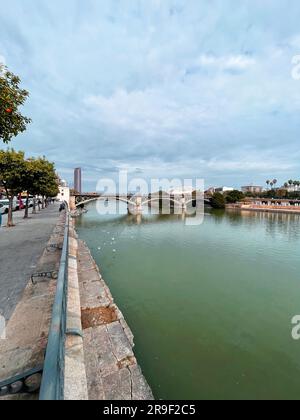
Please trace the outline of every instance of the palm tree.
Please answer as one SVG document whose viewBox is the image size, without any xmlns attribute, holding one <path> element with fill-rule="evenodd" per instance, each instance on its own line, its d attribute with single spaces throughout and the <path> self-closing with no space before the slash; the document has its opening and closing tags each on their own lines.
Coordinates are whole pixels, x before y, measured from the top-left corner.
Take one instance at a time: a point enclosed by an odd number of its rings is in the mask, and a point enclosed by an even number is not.
<svg viewBox="0 0 300 420">
<path fill-rule="evenodd" d="M 296 190 L 296 186 L 298 185 L 298 181 L 293 181 L 294 189 L 294 193 Z"/>
<path fill-rule="evenodd" d="M 289 186 L 288 182 L 285 182 L 284 187 L 287 189 Z"/>
<path fill-rule="evenodd" d="M 274 186 L 276 185 L 278 181 L 276 180 L 278 179 L 274 179 L 272 182 Z"/>
<path fill-rule="evenodd" d="M 267 180 L 266 183 L 268 187 L 270 184 L 270 180 Z"/>
</svg>

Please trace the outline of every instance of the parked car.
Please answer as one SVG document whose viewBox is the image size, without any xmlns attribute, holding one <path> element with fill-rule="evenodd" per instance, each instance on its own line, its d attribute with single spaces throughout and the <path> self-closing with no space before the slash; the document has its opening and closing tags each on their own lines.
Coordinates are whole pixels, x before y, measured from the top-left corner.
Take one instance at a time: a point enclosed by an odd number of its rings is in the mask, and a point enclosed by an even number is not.
<svg viewBox="0 0 300 420">
<path fill-rule="evenodd" d="M 28 202 L 28 207 L 33 207 L 33 198 L 31 197 L 29 197 Z M 22 198 L 22 202 L 24 207 L 26 206 L 26 202 L 27 198 Z"/>
<path fill-rule="evenodd" d="M 5 209 L 4 213 L 8 213 L 9 207 L 9 200 L 7 199 L 2 199 L 4 200 L 0 200 L 0 204 L 2 204 L 3 205 Z M 18 202 L 17 198 L 14 198 L 13 201 L 13 205 L 12 207 L 13 211 L 16 211 L 18 207 Z"/>
<path fill-rule="evenodd" d="M 4 214 L 8 211 L 8 207 L 7 209 L 6 206 L 2 203 L 0 203 L 0 214 Z"/>
</svg>

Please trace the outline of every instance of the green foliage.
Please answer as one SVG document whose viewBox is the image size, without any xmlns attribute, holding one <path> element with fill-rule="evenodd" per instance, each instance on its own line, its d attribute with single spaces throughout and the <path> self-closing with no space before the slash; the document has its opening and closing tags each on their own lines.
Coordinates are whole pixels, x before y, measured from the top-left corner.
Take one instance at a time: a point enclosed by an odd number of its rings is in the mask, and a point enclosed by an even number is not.
<svg viewBox="0 0 300 420">
<path fill-rule="evenodd" d="M 58 190 L 57 179 L 55 171 L 54 164 L 48 161 L 44 158 L 30 158 L 24 162 L 20 176 L 20 182 L 22 190 L 27 192 L 31 195 L 41 195 L 47 197 L 53 197 L 58 194 Z"/>
<path fill-rule="evenodd" d="M 55 171 L 54 164 L 48 161 L 44 158 L 31 159 L 25 160 L 24 152 L 16 152 L 12 149 L 8 149 L 7 151 L 0 150 L 0 186 L 4 187 L 7 195 L 11 200 L 20 193 L 26 191 L 28 195 L 39 195 L 45 197 L 55 197 L 58 193 L 57 177 Z M 8 226 L 12 226 L 12 211 L 9 209 Z"/>
<path fill-rule="evenodd" d="M 22 115 L 19 109 L 25 102 L 29 95 L 29 93 L 25 90 L 20 88 L 20 78 L 7 70 L 4 66 L 0 64 L 0 139 L 5 143 L 9 143 L 13 137 L 26 130 L 26 127 L 32 120 Z"/>
<path fill-rule="evenodd" d="M 24 169 L 25 164 L 24 157 L 24 152 L 17 152 L 12 149 L 8 149 L 10 150 L 4 151 L 0 150 L 0 184 L 6 191 L 10 195 L 16 195 L 22 191 L 22 173 Z"/>
<path fill-rule="evenodd" d="M 14 196 L 17 196 L 22 190 L 22 172 L 23 172 L 25 163 L 24 158 L 24 152 L 17 152 L 12 149 L 11 150 L 3 151 L 0 150 L 0 186 L 4 188 L 8 197 L 10 202 L 7 225 L 8 227 L 13 226 L 12 215 L 12 204 Z"/>
<path fill-rule="evenodd" d="M 229 203 L 235 203 L 244 199 L 245 197 L 244 193 L 238 190 L 233 190 L 235 191 L 231 191 L 227 193 L 226 194 L 226 202 Z"/>
<path fill-rule="evenodd" d="M 29 164 L 29 173 L 31 173 L 32 180 L 28 189 L 32 195 L 41 195 L 47 197 L 53 197 L 58 194 L 58 190 L 57 179 L 55 171 L 54 164 L 48 161 L 44 158 L 30 159 Z"/>
<path fill-rule="evenodd" d="M 211 200 L 211 204 L 213 208 L 220 209 L 224 209 L 226 205 L 226 201 L 224 195 L 218 192 L 217 192 L 215 193 L 214 193 Z"/>
</svg>

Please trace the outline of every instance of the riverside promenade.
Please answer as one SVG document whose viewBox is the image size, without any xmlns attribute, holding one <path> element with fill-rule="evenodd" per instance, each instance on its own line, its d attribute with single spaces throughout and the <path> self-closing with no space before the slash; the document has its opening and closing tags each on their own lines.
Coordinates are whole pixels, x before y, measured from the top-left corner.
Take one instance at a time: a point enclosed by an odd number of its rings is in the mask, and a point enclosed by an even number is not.
<svg viewBox="0 0 300 420">
<path fill-rule="evenodd" d="M 13 212 L 15 228 L 5 228 L 7 217 L 5 214 L 2 218 L 2 226 L 0 229 L 0 254 L 1 258 L 0 277 L 0 313 L 8 322 L 22 296 L 31 274 L 35 272 L 38 260 L 40 258 L 59 217 L 58 204 L 53 204 L 34 215 L 29 214 L 31 219 L 23 220 L 24 211 Z"/>
<path fill-rule="evenodd" d="M 113 298 L 100 273 L 86 245 L 78 239 L 71 219 L 69 225 L 68 276 L 66 324 L 68 333 L 65 338 L 64 388 L 63 400 L 153 400 L 153 395 L 135 357 L 133 350 L 134 345 L 133 336 L 122 314 L 114 302 Z M 57 284 L 56 277 L 37 279 L 33 284 L 30 280 L 31 275 L 46 271 L 58 273 L 64 237 L 66 218 L 66 212 L 58 213 L 58 205 L 53 205 L 27 220 L 22 219 L 22 212 L 15 214 L 15 228 L 1 228 L 1 247 L 5 250 L 5 243 L 10 249 L 9 259 L 6 263 L 6 275 L 1 275 L 1 297 L 3 304 L 1 310 L 7 319 L 4 339 L 0 339 L 0 383 L 16 376 L 38 368 L 38 373 L 32 378 L 34 389 L 31 394 L 17 393 L 6 394 L 1 387 L 0 400 L 37 399 L 46 350 L 54 300 Z M 35 247 L 31 246 L 31 241 L 36 241 Z M 25 247 L 27 252 L 23 254 Z"/>
</svg>

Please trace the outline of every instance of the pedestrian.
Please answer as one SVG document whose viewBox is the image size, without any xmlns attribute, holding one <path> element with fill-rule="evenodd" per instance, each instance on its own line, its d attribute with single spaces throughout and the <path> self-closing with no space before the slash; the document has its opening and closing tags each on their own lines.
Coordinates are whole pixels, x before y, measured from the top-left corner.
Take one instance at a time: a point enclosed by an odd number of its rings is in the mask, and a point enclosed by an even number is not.
<svg viewBox="0 0 300 420">
<path fill-rule="evenodd" d="M 61 203 L 59 208 L 59 212 L 61 212 L 61 211 L 65 210 L 65 204 L 63 203 Z"/>
</svg>

